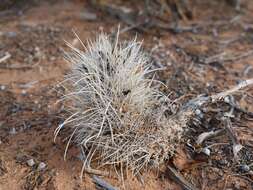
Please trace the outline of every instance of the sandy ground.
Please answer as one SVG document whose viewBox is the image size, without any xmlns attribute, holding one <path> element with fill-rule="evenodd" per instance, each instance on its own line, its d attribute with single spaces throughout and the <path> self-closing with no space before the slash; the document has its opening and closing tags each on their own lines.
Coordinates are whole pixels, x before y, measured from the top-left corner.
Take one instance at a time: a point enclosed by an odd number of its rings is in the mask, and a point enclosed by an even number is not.
<svg viewBox="0 0 253 190">
<path fill-rule="evenodd" d="M 23 12 L 16 11 L 0 16 L 0 57 L 11 56 L 0 64 L 0 190 L 41 189 L 69 190 L 74 189 L 97 189 L 87 173 L 81 181 L 80 176 L 82 164 L 79 158 L 79 151 L 72 144 L 65 162 L 63 158 L 66 142 L 63 134 L 53 143 L 53 132 L 62 119 L 64 112 L 64 105 L 58 102 L 61 90 L 57 83 L 63 80 L 63 75 L 69 71 L 69 65 L 63 60 L 63 49 L 66 49 L 64 39 L 77 47 L 82 47 L 72 32 L 74 30 L 82 40 L 93 38 L 101 31 L 109 32 L 116 32 L 120 21 L 93 9 L 85 2 L 79 1 L 42 2 L 25 6 Z M 189 24 L 196 23 L 202 28 L 197 33 L 191 32 L 183 32 L 178 34 L 158 29 L 152 29 L 150 33 L 138 33 L 138 39 L 144 39 L 144 46 L 147 51 L 153 48 L 155 57 L 166 67 L 166 71 L 159 74 L 160 79 L 176 92 L 176 97 L 184 94 L 195 96 L 201 93 L 218 92 L 235 84 L 240 80 L 253 77 L 253 59 L 251 51 L 253 46 L 253 3 L 246 0 L 242 7 L 244 13 L 238 13 L 232 8 L 221 3 L 221 8 L 215 4 L 211 6 L 200 2 L 194 11 L 194 19 L 182 22 Z M 194 159 L 190 161 L 185 157 L 185 153 L 181 152 L 174 162 L 188 180 L 193 183 L 200 189 L 252 189 L 253 173 L 240 173 L 234 164 L 230 165 L 229 153 L 226 153 L 226 146 L 213 151 L 213 156 L 200 161 Z M 130 178 L 125 180 L 125 189 L 135 190 L 139 189 L 156 190 L 169 189 L 181 189 L 165 172 L 158 173 L 148 172 L 143 175 L 144 183 L 137 179 Z M 240 136 L 240 140 L 246 146 L 244 163 L 250 165 L 253 159 L 252 149 L 253 145 L 252 136 L 253 125 L 248 121 L 244 123 L 244 128 L 236 128 L 237 132 Z M 98 17 L 90 21 L 79 15 L 86 11 L 94 13 Z M 253 106 L 246 99 L 240 99 L 240 105 L 251 111 Z M 116 187 L 123 188 L 123 184 L 119 180 L 104 178 Z M 122 34 L 123 39 L 135 37 L 136 31 L 132 30 Z M 35 163 L 32 167 L 27 164 L 28 159 L 33 159 Z M 43 162 L 47 165 L 39 171 L 38 166 Z M 216 140 L 221 142 L 227 138 Z M 220 163 L 223 159 L 227 163 Z M 122 28 L 126 26 L 121 22 Z"/>
</svg>

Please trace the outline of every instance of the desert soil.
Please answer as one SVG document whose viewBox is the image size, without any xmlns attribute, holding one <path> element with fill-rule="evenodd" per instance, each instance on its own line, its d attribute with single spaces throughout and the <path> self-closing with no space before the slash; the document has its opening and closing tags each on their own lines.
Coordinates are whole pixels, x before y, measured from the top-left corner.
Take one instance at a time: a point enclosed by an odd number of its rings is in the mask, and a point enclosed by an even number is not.
<svg viewBox="0 0 253 190">
<path fill-rule="evenodd" d="M 89 174 L 85 174 L 81 181 L 80 176 L 82 164 L 79 158 L 80 154 L 77 148 L 72 144 L 69 150 L 65 161 L 63 157 L 66 144 L 64 136 L 65 131 L 53 142 L 54 131 L 64 117 L 64 104 L 59 101 L 62 90 L 57 84 L 63 80 L 70 67 L 63 57 L 63 50 L 68 50 L 65 44 L 65 40 L 76 47 L 81 48 L 81 44 L 73 33 L 74 30 L 84 42 L 88 39 L 93 39 L 101 31 L 115 33 L 120 22 L 122 28 L 128 27 L 118 19 L 94 9 L 86 1 L 36 1 L 36 3 L 25 3 L 11 8 L 8 12 L 0 11 L 0 59 L 7 56 L 6 60 L 0 62 L 0 190 L 40 189 L 55 190 L 87 189 L 91 190 L 96 188 Z M 236 84 L 241 80 L 253 77 L 253 1 L 242 1 L 241 11 L 237 12 L 234 8 L 221 1 L 198 1 L 192 10 L 194 18 L 180 21 L 183 26 L 196 26 L 196 31 L 182 31 L 178 33 L 158 28 L 153 28 L 146 32 L 133 29 L 123 33 L 122 38 L 134 38 L 137 32 L 138 39 L 143 40 L 144 49 L 151 54 L 166 70 L 158 74 L 158 78 L 167 84 L 175 97 L 185 96 L 194 97 L 199 94 L 219 92 Z M 208 142 L 218 148 L 211 149 L 211 155 L 198 159 L 187 157 L 183 147 L 173 162 L 187 180 L 198 188 L 207 190 L 216 189 L 252 189 L 253 181 L 253 169 L 252 165 L 253 157 L 253 126 L 249 119 L 237 120 L 235 129 L 239 139 L 245 148 L 240 163 L 233 163 L 229 139 L 225 135 Z M 153 190 L 174 189 L 182 189 L 164 172 L 159 173 L 147 172 L 142 175 L 143 180 L 133 178 L 127 179 L 123 183 L 117 179 L 103 178 L 116 187 L 134 190 L 141 189 Z M 248 90 L 244 98 L 239 98 L 240 106 L 252 112 L 252 91 Z M 249 166 L 249 171 L 240 171 L 241 164 Z M 27 161 L 32 159 L 35 163 L 29 166 Z M 38 169 L 45 163 L 44 167 Z"/>
</svg>

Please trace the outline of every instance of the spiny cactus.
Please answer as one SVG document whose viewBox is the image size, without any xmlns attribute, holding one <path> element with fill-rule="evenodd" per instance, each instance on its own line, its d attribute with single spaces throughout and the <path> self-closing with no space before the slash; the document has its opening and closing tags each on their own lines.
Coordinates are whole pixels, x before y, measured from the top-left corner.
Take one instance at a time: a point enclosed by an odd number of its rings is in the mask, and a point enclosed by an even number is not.
<svg viewBox="0 0 253 190">
<path fill-rule="evenodd" d="M 158 88 L 160 83 L 150 78 L 150 73 L 152 73 L 150 60 L 146 54 L 142 52 L 141 43 L 135 40 L 128 42 L 119 43 L 117 34 L 117 38 L 113 41 L 107 36 L 102 34 L 93 42 L 89 42 L 84 52 L 72 47 L 72 52 L 67 54 L 66 58 L 72 65 L 72 71 L 66 76 L 66 80 L 69 92 L 64 97 L 71 101 L 69 108 L 71 115 L 64 123 L 57 128 L 54 135 L 57 135 L 62 127 L 66 126 L 74 129 L 69 141 L 74 141 L 85 148 L 87 155 L 85 162 L 89 167 L 92 161 L 96 161 L 100 167 L 107 165 L 122 166 L 132 170 L 135 174 L 148 165 L 152 167 L 157 168 L 172 154 L 183 133 L 183 127 L 172 119 L 168 121 L 163 112 L 163 104 L 169 99 L 160 92 Z"/>
</svg>

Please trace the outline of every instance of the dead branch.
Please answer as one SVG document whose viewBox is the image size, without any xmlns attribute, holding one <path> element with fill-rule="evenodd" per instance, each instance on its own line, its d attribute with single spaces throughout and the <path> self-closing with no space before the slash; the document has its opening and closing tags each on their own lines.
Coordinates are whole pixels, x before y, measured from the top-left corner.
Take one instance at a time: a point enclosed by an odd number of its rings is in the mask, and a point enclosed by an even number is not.
<svg viewBox="0 0 253 190">
<path fill-rule="evenodd" d="M 224 117 L 224 122 L 227 133 L 229 136 L 233 144 L 233 151 L 234 157 L 237 161 L 238 157 L 238 153 L 242 148 L 242 146 L 239 141 L 233 129 L 232 130 L 232 126 L 230 118 L 226 117 L 225 119 Z"/>
<path fill-rule="evenodd" d="M 85 166 L 84 169 L 84 170 L 86 173 L 100 176 L 110 177 L 110 173 L 108 172 L 98 170 L 90 168 L 90 167 Z"/>
<path fill-rule="evenodd" d="M 213 56 L 211 56 L 205 59 L 204 62 L 205 64 L 209 64 L 215 62 L 227 62 L 236 61 L 241 59 L 246 58 L 253 55 L 253 51 L 251 50 L 244 53 L 239 54 L 241 55 L 233 55 L 229 54 L 226 52 L 221 53 Z"/>
<path fill-rule="evenodd" d="M 106 172 L 98 170 L 93 169 L 88 166 L 90 165 L 85 162 L 87 157 L 86 156 L 84 152 L 84 150 L 82 146 L 80 146 L 80 150 L 82 157 L 81 155 L 81 159 L 83 162 L 83 167 L 81 173 L 81 178 L 82 180 L 83 173 L 84 171 L 89 174 L 90 174 L 94 175 L 92 177 L 93 181 L 97 186 L 101 187 L 106 190 L 116 190 L 118 189 L 114 187 L 107 182 L 102 179 L 99 177 L 98 176 L 112 177 L 109 172 Z"/>
<path fill-rule="evenodd" d="M 35 80 L 37 81 L 32 81 L 24 84 L 20 84 L 18 85 L 20 88 L 27 89 L 34 87 L 34 85 L 38 83 L 40 81 Z"/>
<path fill-rule="evenodd" d="M 26 70 L 31 69 L 35 66 L 27 65 L 22 65 L 13 64 L 9 65 L 0 65 L 0 69 L 4 69 L 17 70 Z"/>
<path fill-rule="evenodd" d="M 82 146 L 80 146 L 81 158 L 82 162 L 83 160 L 83 165 L 80 178 L 82 179 L 83 175 L 83 172 L 87 172 L 86 173 L 95 175 L 102 176 L 111 177 L 109 172 L 102 171 L 90 168 L 89 164 L 87 163 L 86 162 L 87 156 L 85 154 L 84 150 Z"/>
<path fill-rule="evenodd" d="M 177 182 L 183 189 L 188 190 L 197 190 L 197 188 L 195 187 L 186 180 L 180 173 L 170 166 L 168 165 L 167 167 L 167 171 L 172 179 L 176 181 L 174 182 Z"/>
<path fill-rule="evenodd" d="M 206 96 L 200 95 L 197 97 L 188 101 L 182 108 L 181 111 L 184 112 L 184 110 L 189 110 L 187 109 L 195 110 L 206 104 L 211 103 L 217 102 L 223 99 L 227 96 L 239 91 L 244 88 L 249 87 L 247 86 L 253 85 L 253 79 L 249 79 L 242 82 L 230 89 L 226 91 L 221 92 L 210 96 Z"/>
<path fill-rule="evenodd" d="M 236 110 L 243 113 L 244 114 L 250 116 L 248 117 L 253 117 L 253 112 L 247 111 L 246 109 L 242 108 L 238 105 L 236 104 L 232 95 L 230 95 L 228 101 L 224 100 L 226 103 L 230 105 L 233 110 Z"/>
<path fill-rule="evenodd" d="M 97 176 L 93 175 L 95 176 L 92 177 L 93 181 L 97 186 L 102 187 L 102 189 L 109 190 L 118 190 L 118 189 L 114 187 L 107 182 Z"/>
<path fill-rule="evenodd" d="M 200 145 L 206 140 L 210 138 L 215 137 L 221 135 L 224 131 L 224 129 L 219 129 L 219 130 L 207 132 L 201 133 L 198 137 L 196 141 L 197 144 Z"/>
<path fill-rule="evenodd" d="M 8 52 L 6 52 L 4 56 L 1 58 L 0 59 L 0 63 L 1 63 L 7 60 L 11 57 L 11 54 Z"/>
<path fill-rule="evenodd" d="M 236 86 L 226 91 L 221 92 L 217 94 L 211 96 L 212 103 L 213 102 L 215 102 L 224 98 L 229 95 L 239 91 L 240 90 L 249 86 L 253 85 L 253 78 L 251 79 L 250 79 L 243 81 Z"/>
</svg>

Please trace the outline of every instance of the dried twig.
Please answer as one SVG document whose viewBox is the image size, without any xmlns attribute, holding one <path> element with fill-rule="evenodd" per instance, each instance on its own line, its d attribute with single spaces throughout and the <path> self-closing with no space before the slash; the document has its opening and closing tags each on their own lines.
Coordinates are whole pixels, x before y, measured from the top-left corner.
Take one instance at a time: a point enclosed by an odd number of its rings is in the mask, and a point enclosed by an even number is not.
<svg viewBox="0 0 253 190">
<path fill-rule="evenodd" d="M 232 141 L 233 145 L 233 151 L 234 157 L 237 161 L 238 157 L 238 153 L 242 148 L 242 146 L 239 141 L 233 129 L 232 130 L 232 126 L 230 118 L 225 117 L 227 118 L 224 119 L 225 125 L 225 127 L 227 132 L 229 136 Z"/>
<path fill-rule="evenodd" d="M 193 110 L 197 109 L 206 104 L 211 103 L 217 102 L 223 99 L 227 96 L 239 91 L 240 90 L 249 86 L 253 85 L 253 78 L 251 79 L 249 79 L 242 82 L 230 89 L 210 96 L 205 96 L 201 95 L 187 102 L 182 108 L 182 110 L 186 110 L 190 108 Z"/>
<path fill-rule="evenodd" d="M 183 189 L 188 190 L 197 190 L 197 188 L 195 187 L 187 181 L 186 180 L 180 173 L 173 168 L 169 166 L 167 166 L 167 170 L 171 178 L 177 182 Z"/>
<path fill-rule="evenodd" d="M 131 25 L 124 28 L 119 31 L 119 34 L 121 34 L 129 31 L 137 28 L 138 30 L 138 26 L 139 27 L 145 23 L 138 23 L 136 24 L 131 24 Z"/>
<path fill-rule="evenodd" d="M 236 110 L 243 113 L 244 114 L 248 115 L 249 117 L 253 117 L 253 112 L 248 111 L 243 108 L 242 108 L 238 105 L 236 104 L 232 95 L 230 95 L 228 101 L 224 100 L 226 103 L 230 105 L 233 110 Z"/>
<path fill-rule="evenodd" d="M 0 65 L 0 68 L 3 69 L 11 69 L 16 70 L 14 69 L 20 70 L 18 69 L 22 70 L 29 69 L 31 69 L 35 66 L 27 65 L 22 65 L 12 64 L 10 65 Z"/>
<path fill-rule="evenodd" d="M 0 63 L 1 63 L 7 60 L 11 57 L 11 54 L 8 52 L 6 52 L 4 56 L 1 58 L 0 59 Z"/>
<path fill-rule="evenodd" d="M 236 86 L 226 91 L 221 92 L 217 94 L 211 96 L 212 103 L 213 102 L 215 102 L 219 100 L 224 98 L 225 97 L 238 91 L 246 87 L 253 85 L 253 78 L 251 79 L 249 79 L 244 81 L 240 83 Z"/>
<path fill-rule="evenodd" d="M 90 168 L 90 167 L 85 166 L 84 169 L 84 170 L 86 173 L 100 176 L 110 177 L 110 173 L 108 172 L 98 170 Z"/>
<path fill-rule="evenodd" d="M 206 140 L 210 138 L 215 137 L 221 135 L 224 131 L 224 129 L 219 129 L 219 130 L 207 132 L 201 133 L 198 137 L 196 141 L 197 144 L 200 145 Z"/>
<path fill-rule="evenodd" d="M 215 62 L 227 62 L 234 61 L 248 57 L 253 55 L 253 51 L 251 49 L 250 51 L 243 53 L 242 53 L 239 55 L 231 55 L 225 52 L 212 56 L 209 57 L 204 60 L 205 65 L 206 64 L 209 64 Z"/>
<path fill-rule="evenodd" d="M 196 26 L 183 26 L 175 25 L 177 26 L 172 26 L 165 24 L 157 22 L 153 22 L 153 24 L 152 22 L 153 26 L 157 27 L 164 30 L 168 30 L 176 34 L 180 33 L 187 32 L 197 33 L 198 31 L 199 29 L 200 31 L 200 27 Z"/>
<path fill-rule="evenodd" d="M 107 182 L 95 175 L 92 177 L 92 178 L 95 184 L 100 187 L 106 190 L 116 190 L 118 189 L 114 187 Z"/>
<path fill-rule="evenodd" d="M 24 84 L 19 84 L 19 87 L 22 88 L 26 89 L 31 88 L 36 84 L 38 83 L 37 79 L 36 81 L 32 81 Z"/>
<path fill-rule="evenodd" d="M 84 177 L 83 176 L 83 172 L 85 171 L 86 173 L 95 175 L 102 176 L 110 177 L 110 173 L 108 172 L 98 170 L 90 168 L 89 163 L 87 163 L 87 155 L 86 157 L 85 153 L 83 149 L 83 146 L 80 146 L 80 151 L 82 156 L 81 158 L 83 162 L 83 165 L 80 178 Z"/>
</svg>

